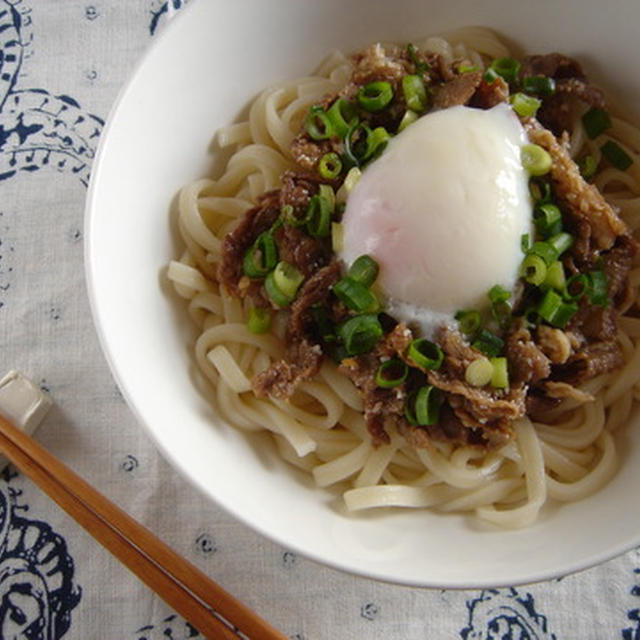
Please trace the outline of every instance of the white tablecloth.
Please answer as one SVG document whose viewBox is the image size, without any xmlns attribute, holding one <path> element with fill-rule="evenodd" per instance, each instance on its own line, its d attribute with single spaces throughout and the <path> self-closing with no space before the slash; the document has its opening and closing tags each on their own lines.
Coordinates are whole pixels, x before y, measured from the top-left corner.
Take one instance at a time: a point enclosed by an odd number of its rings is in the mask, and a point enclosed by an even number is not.
<svg viewBox="0 0 640 640">
<path fill-rule="evenodd" d="M 102 356 L 89 312 L 83 272 L 83 209 L 89 172 L 104 119 L 132 66 L 183 2 L 179 0 L 0 0 L 0 340 L 4 369 L 19 368 L 51 394 L 56 403 L 37 433 L 38 441 L 293 640 L 392 639 L 462 638 L 567 639 L 640 639 L 640 550 L 634 551 L 588 571 L 543 584 L 483 591 L 413 590 L 362 579 L 319 566 L 262 538 L 204 499 L 161 458 L 128 410 Z M 156 639 L 200 637 L 184 622 L 21 475 L 9 468 L 0 481 L 0 632 L 1 638 Z"/>
</svg>

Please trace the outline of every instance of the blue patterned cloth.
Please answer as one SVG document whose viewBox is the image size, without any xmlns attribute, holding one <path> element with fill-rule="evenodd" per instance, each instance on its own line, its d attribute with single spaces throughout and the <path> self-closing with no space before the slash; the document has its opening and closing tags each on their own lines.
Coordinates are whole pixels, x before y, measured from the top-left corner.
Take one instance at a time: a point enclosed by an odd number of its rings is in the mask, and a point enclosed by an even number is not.
<svg viewBox="0 0 640 640">
<path fill-rule="evenodd" d="M 497 640 L 607 639 L 640 640 L 640 549 L 591 570 L 547 583 L 508 589 L 475 591 L 421 590 L 394 586 L 349 576 L 313 563 L 260 537 L 205 500 L 166 464 L 134 421 L 106 366 L 90 317 L 82 270 L 83 206 L 91 165 L 107 113 L 131 66 L 184 2 L 179 0 L 0 0 L 0 341 L 5 369 L 19 368 L 53 396 L 56 404 L 37 434 L 45 446 L 293 640 L 424 640 L 428 639 Z M 201 637 L 68 518 L 23 476 L 8 469 L 0 480 L 0 638 L 5 639 L 79 639 L 178 640 Z"/>
</svg>

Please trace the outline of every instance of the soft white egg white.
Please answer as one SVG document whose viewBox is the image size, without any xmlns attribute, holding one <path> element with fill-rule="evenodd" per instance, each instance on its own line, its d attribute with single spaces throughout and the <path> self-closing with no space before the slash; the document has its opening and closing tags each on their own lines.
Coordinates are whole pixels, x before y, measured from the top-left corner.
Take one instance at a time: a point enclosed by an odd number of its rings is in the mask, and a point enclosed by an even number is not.
<svg viewBox="0 0 640 640">
<path fill-rule="evenodd" d="M 340 256 L 347 266 L 360 255 L 369 253 L 379 264 L 378 289 L 384 299 L 386 309 L 396 318 L 420 329 L 423 335 L 430 335 L 438 325 L 452 323 L 456 310 L 487 307 L 487 291 L 496 283 L 511 291 L 515 283 L 521 258 L 521 235 L 531 231 L 531 200 L 528 188 L 528 175 L 521 165 L 520 147 L 528 141 L 519 120 L 507 104 L 499 104 L 488 111 L 458 106 L 425 115 L 392 139 L 381 156 L 367 167 L 349 195 L 343 219 L 343 247 Z"/>
</svg>

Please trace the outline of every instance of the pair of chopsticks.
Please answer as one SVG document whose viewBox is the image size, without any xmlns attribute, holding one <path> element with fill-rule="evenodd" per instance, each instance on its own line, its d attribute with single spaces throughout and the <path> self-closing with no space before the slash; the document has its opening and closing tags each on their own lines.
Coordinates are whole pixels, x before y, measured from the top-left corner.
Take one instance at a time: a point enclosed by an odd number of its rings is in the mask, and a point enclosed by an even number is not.
<svg viewBox="0 0 640 640">
<path fill-rule="evenodd" d="M 0 414 L 0 451 L 95 538 L 176 611 L 192 624 L 204 636 L 212 640 L 237 640 L 244 637 L 253 640 L 287 640 L 284 636 L 211 580 L 202 572 L 167 546 L 144 527 L 116 506 Z"/>
</svg>

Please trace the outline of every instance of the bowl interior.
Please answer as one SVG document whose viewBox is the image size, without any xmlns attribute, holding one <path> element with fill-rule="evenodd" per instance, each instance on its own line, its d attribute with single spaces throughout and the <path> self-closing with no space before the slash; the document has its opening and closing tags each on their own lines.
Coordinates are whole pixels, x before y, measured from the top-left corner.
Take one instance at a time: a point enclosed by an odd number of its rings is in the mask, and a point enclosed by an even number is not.
<svg viewBox="0 0 640 640">
<path fill-rule="evenodd" d="M 633 118 L 640 99 L 640 82 L 623 74 L 640 15 L 640 5 L 630 0 L 606 5 L 581 1 L 518 3 L 497 0 L 481 2 L 454 0 L 448 2 L 328 0 L 318 3 L 283 0 L 234 2 L 194 0 L 156 41 L 124 89 L 108 121 L 94 167 L 87 205 L 86 267 L 93 312 L 104 351 L 131 408 L 169 460 L 208 496 L 240 519 L 286 547 L 330 565 L 363 575 L 410 585 L 449 587 L 499 586 L 549 578 L 592 565 L 639 543 L 640 511 L 633 508 L 640 479 L 640 431 L 635 424 L 622 437 L 621 471 L 600 493 L 581 502 L 547 509 L 531 529 L 506 532 L 484 527 L 463 516 L 440 515 L 423 511 L 402 511 L 348 517 L 333 494 L 317 489 L 279 460 L 265 437 L 240 434 L 218 422 L 204 391 L 198 387 L 188 343 L 194 338 L 184 307 L 164 283 L 165 266 L 178 250 L 170 225 L 170 205 L 181 185 L 212 170 L 212 135 L 218 127 L 235 120 L 248 101 L 269 83 L 310 73 L 332 47 L 349 51 L 378 40 L 410 41 L 465 25 L 487 25 L 527 52 L 561 51 L 580 59 L 593 79 L 600 82 Z M 597 39 L 591 32 L 597 21 Z"/>
</svg>

